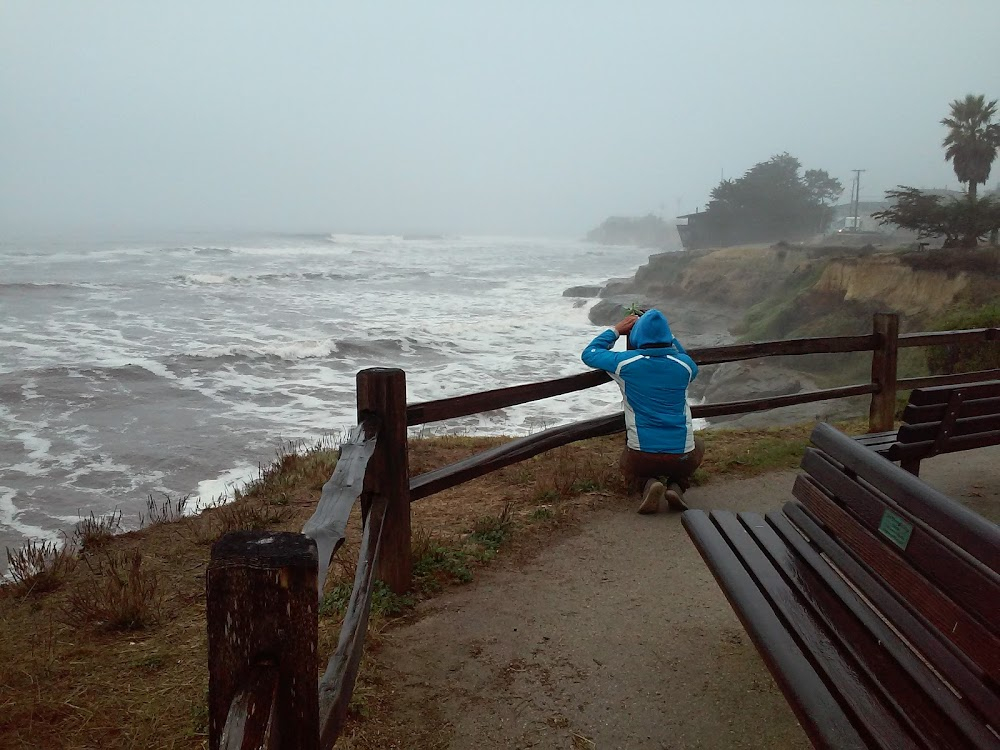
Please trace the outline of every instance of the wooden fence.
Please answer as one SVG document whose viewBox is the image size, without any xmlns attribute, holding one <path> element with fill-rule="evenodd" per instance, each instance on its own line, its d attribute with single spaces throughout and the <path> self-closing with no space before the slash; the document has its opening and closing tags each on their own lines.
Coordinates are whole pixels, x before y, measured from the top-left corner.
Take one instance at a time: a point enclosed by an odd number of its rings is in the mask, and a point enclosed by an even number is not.
<svg viewBox="0 0 1000 750">
<path fill-rule="evenodd" d="M 535 433 L 416 477 L 408 475 L 407 427 L 467 416 L 591 388 L 611 380 L 605 372 L 593 371 L 558 379 L 415 404 L 406 405 L 405 373 L 398 369 L 373 368 L 357 374 L 358 425 L 343 444 L 338 463 L 303 534 L 243 532 L 228 534 L 215 544 L 206 578 L 209 676 L 209 732 L 211 749 L 329 750 L 343 728 L 361 657 L 374 585 L 379 578 L 398 594 L 411 586 L 410 503 L 543 452 L 584 439 L 625 431 L 623 414 L 604 416 Z M 900 334 L 897 314 L 876 314 L 871 334 L 752 343 L 688 350 L 699 366 L 764 357 L 827 353 L 873 352 L 870 382 L 782 396 L 694 406 L 691 415 L 706 418 L 767 410 L 785 406 L 870 394 L 869 431 L 891 430 L 898 390 L 1000 378 L 1000 369 L 897 380 L 897 355 L 900 348 L 1000 341 L 997 328 Z M 348 516 L 360 496 L 364 529 L 354 586 L 337 646 L 318 685 L 318 607 L 331 557 L 343 543 Z"/>
</svg>

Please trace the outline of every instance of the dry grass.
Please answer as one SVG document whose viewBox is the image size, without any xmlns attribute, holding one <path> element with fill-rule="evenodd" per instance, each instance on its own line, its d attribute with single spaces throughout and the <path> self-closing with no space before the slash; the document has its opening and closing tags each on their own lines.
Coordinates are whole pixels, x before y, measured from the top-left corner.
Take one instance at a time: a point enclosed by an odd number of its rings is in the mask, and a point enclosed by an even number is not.
<svg viewBox="0 0 1000 750">
<path fill-rule="evenodd" d="M 174 523 L 184 518 L 189 510 L 190 496 L 183 496 L 175 498 L 165 494 L 163 499 L 159 503 L 150 495 L 147 501 L 147 514 L 140 514 L 140 527 L 161 524 Z"/>
<path fill-rule="evenodd" d="M 28 541 L 22 547 L 15 550 L 6 549 L 6 555 L 11 583 L 3 588 L 13 595 L 24 596 L 32 594 L 43 594 L 54 590 L 62 584 L 68 574 L 75 569 L 78 559 L 70 545 L 44 541 Z"/>
<path fill-rule="evenodd" d="M 2 588 L 8 593 L 30 590 L 40 595 L 0 596 L 0 748 L 205 748 L 207 741 L 204 581 L 212 541 L 225 529 L 267 526 L 279 530 L 299 530 L 311 513 L 337 456 L 326 446 L 300 454 L 282 453 L 229 503 L 194 516 L 178 515 L 176 501 L 167 509 L 160 505 L 144 529 L 115 536 L 83 556 L 90 564 L 58 563 L 56 576 L 65 583 L 42 594 L 38 585 L 24 589 L 13 583 Z M 413 504 L 414 557 L 423 582 L 411 599 L 433 595 L 435 590 L 474 577 L 478 568 L 494 560 L 527 561 L 551 535 L 570 531 L 582 514 L 595 507 L 625 507 L 617 467 L 622 437 L 610 436 L 555 450 Z M 401 737 L 387 718 L 393 708 L 379 659 L 382 632 L 400 618 L 412 617 L 412 606 L 385 593 L 371 619 L 364 660 L 351 707 L 351 720 L 341 744 L 344 748 L 431 747 L 443 738 L 440 728 L 421 729 L 420 737 Z M 710 446 L 701 479 L 704 483 L 793 465 L 812 425 L 768 431 L 722 431 L 705 433 Z M 342 617 L 335 601 L 350 589 L 361 526 L 356 512 L 348 528 L 348 544 L 339 552 L 325 589 L 332 604 L 320 619 L 319 648 L 324 659 L 334 651 Z M 445 437 L 411 441 L 410 464 L 413 475 L 441 466 L 503 442 L 503 438 Z M 751 460 L 765 438 L 775 446 L 763 460 Z M 27 560 L 22 568 L 29 577 L 33 569 Z M 116 630 L 141 624 L 142 630 Z M 49 548 L 41 559 L 54 559 Z M 150 605 L 140 613 L 138 602 Z"/>
<path fill-rule="evenodd" d="M 81 519 L 77 524 L 73 533 L 73 544 L 83 552 L 90 552 L 105 546 L 115 535 L 120 533 L 122 529 L 121 525 L 122 513 L 120 509 L 115 509 L 112 513 L 97 517 L 92 511 L 88 517 Z"/>
<path fill-rule="evenodd" d="M 88 556 L 84 559 L 92 575 L 76 585 L 70 594 L 63 612 L 63 621 L 75 628 L 93 627 L 110 631 L 124 631 L 139 630 L 158 623 L 162 607 L 162 594 L 156 572 L 142 568 L 143 556 L 139 547 L 130 550 L 110 551 L 96 558 Z"/>
</svg>

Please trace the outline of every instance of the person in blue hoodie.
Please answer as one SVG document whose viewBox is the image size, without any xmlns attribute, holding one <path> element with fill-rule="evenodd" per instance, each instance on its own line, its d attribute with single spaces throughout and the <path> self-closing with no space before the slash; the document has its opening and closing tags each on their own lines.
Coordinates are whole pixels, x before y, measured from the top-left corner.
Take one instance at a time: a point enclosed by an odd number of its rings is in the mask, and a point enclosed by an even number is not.
<svg viewBox="0 0 1000 750">
<path fill-rule="evenodd" d="M 683 494 L 690 484 L 690 478 L 704 457 L 704 442 L 694 434 L 690 409 L 687 402 L 687 388 L 697 375 L 698 367 L 673 335 L 666 318 L 659 310 L 651 309 L 638 316 L 630 315 L 592 340 L 582 354 L 582 361 L 590 367 L 607 371 L 622 390 L 627 437 L 620 463 L 621 469 L 631 492 L 643 492 L 638 513 L 655 513 L 665 501 L 670 509 L 685 510 Z M 621 335 L 628 335 L 628 351 L 611 351 Z"/>
</svg>

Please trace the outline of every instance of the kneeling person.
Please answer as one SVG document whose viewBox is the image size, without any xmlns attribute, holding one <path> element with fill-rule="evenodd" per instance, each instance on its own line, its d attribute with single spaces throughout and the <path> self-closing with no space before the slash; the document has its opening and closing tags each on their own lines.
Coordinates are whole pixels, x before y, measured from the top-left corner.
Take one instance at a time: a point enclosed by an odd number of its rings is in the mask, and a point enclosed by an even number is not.
<svg viewBox="0 0 1000 750">
<path fill-rule="evenodd" d="M 643 491 L 639 513 L 655 513 L 664 499 L 673 510 L 684 510 L 683 492 L 689 487 L 691 476 L 703 459 L 705 443 L 694 435 L 691 414 L 687 401 L 687 388 L 697 375 L 698 367 L 673 336 L 667 321 L 660 311 L 652 309 L 639 316 L 631 315 L 596 337 L 583 351 L 582 360 L 588 366 L 607 371 L 622 390 L 628 441 L 621 457 L 620 465 L 630 492 Z M 620 335 L 628 335 L 631 349 L 621 352 L 611 351 Z"/>
</svg>

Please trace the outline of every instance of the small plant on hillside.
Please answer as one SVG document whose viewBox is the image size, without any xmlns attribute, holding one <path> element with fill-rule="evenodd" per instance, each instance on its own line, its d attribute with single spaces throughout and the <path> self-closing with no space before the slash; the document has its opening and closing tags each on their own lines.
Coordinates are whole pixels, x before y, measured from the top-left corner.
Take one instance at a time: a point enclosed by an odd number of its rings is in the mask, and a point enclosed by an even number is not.
<svg viewBox="0 0 1000 750">
<path fill-rule="evenodd" d="M 157 503 L 150 494 L 147 501 L 147 512 L 145 516 L 140 513 L 140 527 L 177 522 L 184 518 L 190 498 L 189 494 L 174 499 L 165 493 L 163 502 Z"/>
<path fill-rule="evenodd" d="M 538 502 L 550 503 L 558 499 L 571 497 L 586 492 L 601 490 L 623 490 L 622 478 L 615 462 L 568 446 L 553 450 L 541 459 L 536 476 L 534 499 Z"/>
<path fill-rule="evenodd" d="M 272 505 L 258 499 L 243 498 L 218 508 L 212 516 L 213 528 L 216 538 L 233 531 L 258 531 L 270 529 L 286 520 L 289 512 L 280 506 Z"/>
<path fill-rule="evenodd" d="M 257 498 L 276 505 L 288 505 L 293 491 L 306 487 L 312 490 L 321 490 L 336 464 L 337 456 L 333 438 L 321 440 L 307 448 L 300 444 L 293 443 L 283 444 L 278 448 L 275 461 L 268 465 L 259 465 L 259 474 L 242 488 L 234 491 L 234 500 L 245 498 Z"/>
<path fill-rule="evenodd" d="M 89 518 L 83 518 L 77 524 L 74 530 L 73 539 L 75 546 L 84 552 L 91 552 L 105 545 L 118 533 L 122 530 L 121 526 L 122 514 L 121 510 L 116 508 L 112 513 L 98 517 L 91 512 Z"/>
<path fill-rule="evenodd" d="M 418 589 L 425 591 L 434 591 L 440 589 L 444 583 L 458 582 L 465 583 L 471 581 L 473 577 L 471 566 L 473 559 L 468 550 L 449 544 L 428 534 L 416 534 L 413 539 L 411 550 L 413 561 L 413 576 Z"/>
<path fill-rule="evenodd" d="M 67 574 L 73 571 L 78 563 L 78 559 L 69 546 L 43 541 L 28 541 L 20 548 L 13 551 L 8 547 L 6 554 L 11 582 L 3 588 L 9 588 L 12 593 L 23 595 L 44 593 L 58 588 L 63 582 Z"/>
<path fill-rule="evenodd" d="M 377 580 L 373 586 L 370 612 L 379 616 L 388 617 L 399 614 L 414 606 L 415 602 L 414 597 L 404 594 L 397 594 L 391 591 L 383 581 Z M 344 614 L 348 607 L 353 589 L 353 583 L 349 581 L 343 581 L 326 594 L 321 601 L 319 611 L 320 615 Z"/>
<path fill-rule="evenodd" d="M 74 627 L 95 626 L 100 629 L 115 631 L 124 631 L 142 629 L 159 621 L 162 601 L 157 574 L 142 568 L 143 557 L 139 548 L 128 551 L 108 553 L 95 564 L 88 560 L 93 576 L 77 587 L 70 596 L 63 610 L 65 622 Z"/>
<path fill-rule="evenodd" d="M 468 541 L 480 545 L 487 550 L 494 553 L 508 540 L 513 531 L 512 506 L 508 503 L 504 507 L 499 515 L 482 517 L 475 522 L 473 530 L 468 537 Z"/>
<path fill-rule="evenodd" d="M 555 517 L 555 513 L 551 507 L 547 506 L 541 506 L 534 509 L 529 515 L 529 519 L 533 521 L 540 521 L 549 520 Z"/>
</svg>

